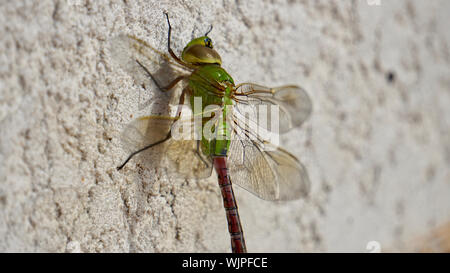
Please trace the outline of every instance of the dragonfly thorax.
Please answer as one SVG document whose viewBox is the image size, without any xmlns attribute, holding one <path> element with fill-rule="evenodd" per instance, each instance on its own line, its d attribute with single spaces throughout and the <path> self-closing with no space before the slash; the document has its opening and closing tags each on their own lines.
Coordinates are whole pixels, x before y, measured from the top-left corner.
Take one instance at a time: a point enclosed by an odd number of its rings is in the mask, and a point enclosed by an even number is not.
<svg viewBox="0 0 450 273">
<path fill-rule="evenodd" d="M 183 51 L 181 56 L 183 60 L 188 63 L 193 65 L 212 64 L 217 64 L 221 65 L 222 61 L 220 56 L 213 48 L 212 41 L 208 36 L 204 36 L 194 39 L 187 44 Z"/>
</svg>

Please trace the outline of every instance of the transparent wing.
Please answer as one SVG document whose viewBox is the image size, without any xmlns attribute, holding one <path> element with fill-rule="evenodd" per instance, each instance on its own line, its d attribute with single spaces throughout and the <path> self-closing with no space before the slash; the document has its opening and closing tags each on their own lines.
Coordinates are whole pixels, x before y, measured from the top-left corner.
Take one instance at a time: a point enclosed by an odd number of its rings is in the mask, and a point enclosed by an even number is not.
<svg viewBox="0 0 450 273">
<path fill-rule="evenodd" d="M 292 200 L 307 196 L 310 190 L 310 181 L 305 167 L 299 162 L 297 158 L 285 150 L 280 148 L 276 148 L 271 151 L 265 151 L 265 154 L 268 158 L 268 160 L 278 179 L 278 200 Z M 267 150 L 267 142 L 265 146 Z"/>
<path fill-rule="evenodd" d="M 153 75 L 163 86 L 176 77 L 191 72 L 189 68 L 183 66 L 177 63 L 168 55 L 156 49 L 144 41 L 136 37 L 129 35 L 122 34 L 115 37 L 109 42 L 109 49 L 111 57 L 116 64 L 117 65 L 128 73 L 134 80 L 136 84 L 145 88 L 153 84 L 152 80 L 147 71 Z"/>
<path fill-rule="evenodd" d="M 307 195 L 310 187 L 309 177 L 305 168 L 293 155 L 282 149 L 273 146 L 266 142 L 256 139 L 252 139 L 245 130 L 235 127 L 233 133 L 229 150 L 228 161 L 232 182 L 251 192 L 262 199 L 269 200 L 293 200 Z"/>
<path fill-rule="evenodd" d="M 121 135 L 121 139 L 123 148 L 128 152 L 133 152 L 142 148 L 150 144 L 158 141 L 165 138 L 170 130 L 171 125 L 176 119 L 172 117 L 160 116 L 143 116 L 145 117 L 140 117 L 134 120 L 125 126 Z"/>
<path fill-rule="evenodd" d="M 291 85 L 271 88 L 251 83 L 244 83 L 236 86 L 235 98 L 236 104 L 235 108 L 236 112 L 244 116 L 246 120 L 252 120 L 262 127 L 269 131 L 284 133 L 295 127 L 301 126 L 310 115 L 312 111 L 312 103 L 305 90 L 300 87 Z M 277 105 L 279 110 L 277 112 Z"/>
<path fill-rule="evenodd" d="M 137 119 L 130 123 L 125 129 L 121 137 L 125 149 L 130 153 L 141 149 L 153 143 L 163 140 L 171 130 L 175 121 L 177 122 L 178 126 L 176 139 L 173 137 L 162 143 L 146 150 L 139 154 L 141 158 L 140 162 L 151 167 L 167 168 L 171 172 L 182 178 L 205 178 L 210 176 L 212 172 L 212 168 L 211 159 L 203 155 L 197 142 L 193 136 L 193 119 L 181 119 L 177 120 L 176 118 L 161 116 L 146 116 Z"/>
<path fill-rule="evenodd" d="M 231 175 L 232 183 L 236 184 L 240 186 L 259 197 L 266 200 L 277 200 L 277 186 L 275 173 L 274 173 L 264 155 L 251 141 L 237 140 L 232 140 L 229 149 L 229 154 L 227 158 L 228 166 Z"/>
</svg>

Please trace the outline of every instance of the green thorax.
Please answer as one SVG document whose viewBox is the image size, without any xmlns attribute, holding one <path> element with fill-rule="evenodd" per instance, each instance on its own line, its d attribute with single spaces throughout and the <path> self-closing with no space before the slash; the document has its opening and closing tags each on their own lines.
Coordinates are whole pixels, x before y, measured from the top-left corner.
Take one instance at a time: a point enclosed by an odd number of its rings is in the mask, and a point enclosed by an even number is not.
<svg viewBox="0 0 450 273">
<path fill-rule="evenodd" d="M 227 107 L 233 105 L 232 95 L 234 91 L 234 82 L 231 76 L 218 64 L 206 64 L 201 66 L 193 72 L 189 79 L 189 87 L 191 91 L 190 101 L 194 115 L 202 115 L 206 107 L 213 105 L 217 105 L 221 107 L 221 112 L 223 119 L 215 119 L 210 115 L 202 118 L 202 131 L 204 126 L 207 126 L 208 121 L 215 122 L 211 128 L 212 134 L 216 138 L 209 140 L 206 138 L 204 133 L 202 133 L 202 152 L 208 156 L 226 156 L 230 143 L 230 138 L 229 125 L 225 117 L 232 113 L 227 113 L 231 107 Z M 194 98 L 201 99 L 201 107 L 194 105 Z"/>
</svg>

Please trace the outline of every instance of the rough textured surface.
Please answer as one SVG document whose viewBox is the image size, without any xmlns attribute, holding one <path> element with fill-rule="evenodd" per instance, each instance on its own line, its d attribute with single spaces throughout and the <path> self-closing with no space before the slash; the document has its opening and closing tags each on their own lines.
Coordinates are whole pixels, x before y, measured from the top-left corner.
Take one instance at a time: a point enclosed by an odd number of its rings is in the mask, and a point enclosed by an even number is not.
<svg viewBox="0 0 450 273">
<path fill-rule="evenodd" d="M 250 81 L 271 85 L 294 83 L 307 89 L 314 103 L 314 113 L 303 129 L 295 130 L 284 137 L 283 142 L 308 168 L 313 188 L 309 199 L 279 204 L 263 201 L 241 189 L 236 192 L 249 251 L 350 251 L 365 252 L 368 242 L 377 240 L 384 251 L 414 251 L 422 248 L 411 241 L 450 221 L 450 35 L 448 28 L 450 1 L 389 1 L 385 0 L 333 1 L 115 1 L 1 1 L 0 13 L 0 251 L 59 252 L 186 252 L 226 252 L 230 250 L 226 221 L 215 176 L 201 181 L 172 179 L 171 174 L 157 169 L 140 168 L 135 160 L 121 173 L 114 169 L 128 155 L 120 143 L 119 136 L 125 125 L 140 114 L 138 94 L 146 94 L 125 72 L 113 66 L 107 48 L 108 40 L 121 33 L 131 33 L 165 51 L 167 27 L 162 12 L 169 10 L 174 28 L 173 47 L 179 53 L 193 33 L 202 35 L 211 23 L 215 27 L 211 35 L 227 69 L 237 82 Z"/>
</svg>

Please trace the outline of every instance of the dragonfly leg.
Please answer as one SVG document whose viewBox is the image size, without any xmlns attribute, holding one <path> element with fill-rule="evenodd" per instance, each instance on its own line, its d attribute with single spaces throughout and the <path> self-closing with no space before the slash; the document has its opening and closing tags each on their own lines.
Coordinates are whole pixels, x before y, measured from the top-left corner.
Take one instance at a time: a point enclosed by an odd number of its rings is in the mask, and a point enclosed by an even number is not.
<svg viewBox="0 0 450 273">
<path fill-rule="evenodd" d="M 182 65 L 186 67 L 193 68 L 192 66 L 188 64 L 183 61 L 178 57 L 175 54 L 171 48 L 170 44 L 171 38 L 171 30 L 172 28 L 170 22 L 169 17 L 167 12 L 164 12 L 165 15 L 167 20 L 168 26 L 168 51 L 169 53 L 175 61 Z"/>
<path fill-rule="evenodd" d="M 181 115 L 182 107 L 184 104 L 185 97 L 188 92 L 189 92 L 189 88 L 187 87 L 185 87 L 182 92 L 180 96 L 179 102 L 176 114 L 176 116 L 178 119 Z"/>
<path fill-rule="evenodd" d="M 176 84 L 182 80 L 186 79 L 186 76 L 179 76 L 172 81 L 166 86 L 162 86 L 143 64 L 137 60 L 136 61 L 144 70 L 149 76 L 152 79 L 155 84 L 161 91 L 166 92 L 172 89 Z"/>
<path fill-rule="evenodd" d="M 178 76 L 178 77 L 171 81 L 167 86 L 161 88 L 163 89 L 160 90 L 164 91 L 168 91 L 172 89 L 176 84 L 182 80 L 186 79 L 186 77 L 184 76 Z"/>
<path fill-rule="evenodd" d="M 201 161 L 206 165 L 204 166 L 209 166 L 209 164 L 207 160 L 206 161 L 204 157 L 203 157 L 201 152 L 200 151 L 200 142 L 199 140 L 195 143 L 197 144 L 196 147 L 196 156 L 198 156 Z"/>
<path fill-rule="evenodd" d="M 169 132 L 165 138 L 161 140 L 154 143 L 148 145 L 130 154 L 126 160 L 119 166 L 118 165 L 117 170 L 121 170 L 135 155 L 148 149 L 164 142 L 170 139 L 171 137 L 171 133 L 169 130 Z M 180 96 L 179 105 L 177 111 L 176 117 L 179 118 L 181 115 L 182 106 L 184 103 L 185 95 L 190 91 L 187 86 L 186 88 L 184 88 L 181 95 Z"/>
<path fill-rule="evenodd" d="M 130 154 L 126 160 L 119 166 L 118 165 L 117 170 L 121 170 L 135 155 L 157 145 L 158 145 L 170 139 L 171 137 L 171 132 L 169 132 L 165 138 L 161 140 L 154 143 L 148 145 Z"/>
</svg>

